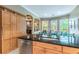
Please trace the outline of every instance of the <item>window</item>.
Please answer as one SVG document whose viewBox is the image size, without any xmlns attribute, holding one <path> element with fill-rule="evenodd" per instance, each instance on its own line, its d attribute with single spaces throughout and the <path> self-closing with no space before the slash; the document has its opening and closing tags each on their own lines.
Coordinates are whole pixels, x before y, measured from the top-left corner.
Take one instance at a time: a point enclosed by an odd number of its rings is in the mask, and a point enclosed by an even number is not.
<svg viewBox="0 0 79 59">
<path fill-rule="evenodd" d="M 78 19 L 76 18 L 70 18 L 69 21 L 69 31 L 71 34 L 79 32 L 78 31 Z M 72 30 L 72 31 L 71 32 L 71 30 Z"/>
<path fill-rule="evenodd" d="M 57 32 L 57 20 L 51 20 L 51 31 L 55 32 L 56 30 Z"/>
<path fill-rule="evenodd" d="M 46 21 L 42 21 L 42 32 L 44 30 L 48 31 L 48 21 L 44 20 Z"/>
<path fill-rule="evenodd" d="M 68 44 L 70 40 L 69 39 L 69 33 L 68 35 L 69 29 L 69 25 L 68 18 L 62 18 L 61 20 L 60 18 L 59 25 L 59 30 L 61 34 L 60 35 L 60 41 L 63 43 L 61 44 L 65 43 L 63 44 Z"/>
<path fill-rule="evenodd" d="M 68 32 L 68 19 L 60 19 L 59 23 L 60 21 L 60 27 L 59 25 L 60 31 L 61 32 Z"/>
</svg>

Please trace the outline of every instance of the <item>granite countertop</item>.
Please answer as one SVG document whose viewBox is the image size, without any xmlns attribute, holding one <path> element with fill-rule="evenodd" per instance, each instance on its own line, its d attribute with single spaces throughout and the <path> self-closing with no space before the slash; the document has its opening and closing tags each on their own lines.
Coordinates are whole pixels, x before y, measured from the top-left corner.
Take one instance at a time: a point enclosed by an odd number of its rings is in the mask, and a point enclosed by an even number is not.
<svg viewBox="0 0 79 59">
<path fill-rule="evenodd" d="M 25 40 L 36 41 L 46 43 L 58 45 L 71 47 L 78 48 L 79 48 L 79 44 L 73 43 L 66 43 L 62 41 L 57 39 L 53 39 L 48 37 L 49 38 L 45 37 L 47 38 L 42 38 L 38 39 L 40 38 L 36 38 L 32 39 L 34 38 L 30 39 L 27 39 L 27 36 L 22 36 L 17 38 Z"/>
</svg>

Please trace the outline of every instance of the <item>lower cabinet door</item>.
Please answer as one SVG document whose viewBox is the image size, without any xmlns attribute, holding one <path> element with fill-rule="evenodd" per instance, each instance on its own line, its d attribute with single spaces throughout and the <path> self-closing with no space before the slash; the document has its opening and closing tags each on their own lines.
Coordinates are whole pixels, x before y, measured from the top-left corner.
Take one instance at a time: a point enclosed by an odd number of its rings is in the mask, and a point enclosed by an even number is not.
<svg viewBox="0 0 79 59">
<path fill-rule="evenodd" d="M 79 48 L 75 48 L 63 46 L 63 54 L 79 54 Z"/>
<path fill-rule="evenodd" d="M 46 49 L 46 54 L 62 54 L 62 52 L 54 50 L 48 49 Z"/>
<path fill-rule="evenodd" d="M 36 46 L 33 46 L 33 50 L 32 53 L 35 54 L 44 54 L 44 48 Z"/>
<path fill-rule="evenodd" d="M 11 39 L 11 50 L 13 50 L 17 48 L 18 47 L 18 43 L 16 38 L 12 38 L 14 39 Z"/>
<path fill-rule="evenodd" d="M 2 53 L 5 54 L 11 52 L 11 40 L 9 39 L 5 39 L 3 40 L 2 41 Z"/>
</svg>

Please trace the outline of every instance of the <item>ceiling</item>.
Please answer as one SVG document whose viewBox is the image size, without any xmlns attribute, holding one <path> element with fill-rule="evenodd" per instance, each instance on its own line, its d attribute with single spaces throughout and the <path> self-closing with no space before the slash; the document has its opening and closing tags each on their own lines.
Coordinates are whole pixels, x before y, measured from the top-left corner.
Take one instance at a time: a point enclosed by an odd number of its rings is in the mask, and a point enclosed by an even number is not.
<svg viewBox="0 0 79 59">
<path fill-rule="evenodd" d="M 25 5 L 21 6 L 23 7 L 35 15 L 41 18 L 53 17 L 58 16 L 64 15 L 69 13 L 77 6 L 75 5 Z"/>
</svg>

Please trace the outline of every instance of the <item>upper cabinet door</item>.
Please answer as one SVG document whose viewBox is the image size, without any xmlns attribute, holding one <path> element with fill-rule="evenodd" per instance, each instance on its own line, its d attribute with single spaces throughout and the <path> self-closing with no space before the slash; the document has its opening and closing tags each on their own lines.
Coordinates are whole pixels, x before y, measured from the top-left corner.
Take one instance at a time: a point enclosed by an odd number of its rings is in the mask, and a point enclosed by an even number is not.
<svg viewBox="0 0 79 59">
<path fill-rule="evenodd" d="M 11 35 L 12 37 L 16 37 L 16 14 L 12 12 L 11 15 Z"/>
<path fill-rule="evenodd" d="M 17 36 L 21 36 L 21 35 L 25 34 L 26 30 L 26 22 L 25 17 L 22 16 L 17 14 L 16 17 L 16 21 L 17 25 L 16 30 L 17 28 Z"/>
<path fill-rule="evenodd" d="M 26 34 L 26 21 L 24 17 L 22 16 L 20 16 L 20 32 L 22 35 Z"/>
<path fill-rule="evenodd" d="M 11 24 L 15 26 L 16 24 L 16 14 L 12 12 L 11 15 Z"/>
<path fill-rule="evenodd" d="M 21 35 L 19 34 L 20 30 L 20 18 L 19 14 L 16 14 L 16 26 L 17 36 Z"/>
<path fill-rule="evenodd" d="M 10 24 L 10 15 L 11 17 L 10 11 L 9 11 L 5 9 L 5 10 L 2 11 L 2 16 L 3 14 L 2 19 L 2 24 Z"/>
<path fill-rule="evenodd" d="M 11 12 L 5 9 L 5 10 L 2 11 L 2 38 L 5 39 L 9 39 L 11 34 L 10 33 L 11 28 L 10 27 L 10 14 Z"/>
<path fill-rule="evenodd" d="M 5 9 L 5 10 L 2 11 L 2 25 L 3 31 L 10 31 L 10 23 L 11 25 L 10 21 L 11 17 L 11 12 Z"/>
</svg>

